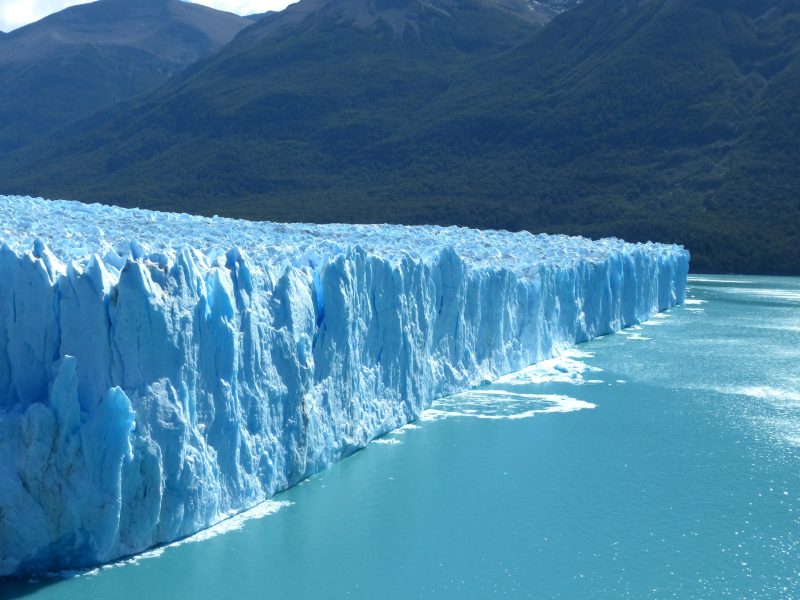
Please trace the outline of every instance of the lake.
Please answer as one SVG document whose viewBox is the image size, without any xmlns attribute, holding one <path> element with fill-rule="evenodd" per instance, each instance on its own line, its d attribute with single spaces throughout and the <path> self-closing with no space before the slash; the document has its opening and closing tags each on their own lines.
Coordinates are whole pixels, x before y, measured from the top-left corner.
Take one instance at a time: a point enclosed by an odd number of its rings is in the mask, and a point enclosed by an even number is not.
<svg viewBox="0 0 800 600">
<path fill-rule="evenodd" d="M 48 599 L 273 598 L 660 598 L 679 597 L 788 598 L 800 595 L 800 278 L 693 276 L 686 304 L 632 329 L 586 343 L 565 356 L 506 377 L 489 386 L 441 400 L 416 423 L 372 443 L 369 447 L 254 510 L 186 541 L 87 573 L 28 582 L 0 581 L 0 597 Z"/>
</svg>

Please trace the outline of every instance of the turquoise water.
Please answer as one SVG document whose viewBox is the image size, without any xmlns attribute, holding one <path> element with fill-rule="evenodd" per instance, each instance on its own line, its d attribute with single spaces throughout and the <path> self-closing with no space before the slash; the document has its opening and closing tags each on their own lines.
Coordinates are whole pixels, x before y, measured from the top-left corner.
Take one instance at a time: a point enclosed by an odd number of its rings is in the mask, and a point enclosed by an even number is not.
<svg viewBox="0 0 800 600">
<path fill-rule="evenodd" d="M 44 599 L 111 598 L 391 598 L 667 598 L 671 597 L 792 598 L 800 593 L 800 278 L 695 277 L 691 282 L 690 303 L 635 329 L 581 345 L 580 351 L 505 379 L 484 389 L 440 401 L 417 425 L 388 436 L 309 481 L 277 497 L 252 518 L 232 521 L 197 540 L 166 548 L 145 557 L 83 575 L 35 582 L 0 582 L 0 596 Z"/>
</svg>

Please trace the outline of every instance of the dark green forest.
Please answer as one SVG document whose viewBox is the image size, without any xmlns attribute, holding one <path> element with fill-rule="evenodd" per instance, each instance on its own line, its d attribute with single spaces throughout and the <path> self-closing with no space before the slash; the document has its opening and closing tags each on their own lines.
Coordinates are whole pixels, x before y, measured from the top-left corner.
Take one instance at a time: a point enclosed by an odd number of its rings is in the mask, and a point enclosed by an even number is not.
<svg viewBox="0 0 800 600">
<path fill-rule="evenodd" d="M 443 11 L 420 10 L 407 22 L 378 18 L 365 26 L 344 9 L 324 11 L 282 23 L 279 12 L 246 29 L 220 53 L 199 62 L 151 93 L 120 103 L 0 159 L 2 193 L 20 193 L 203 214 L 286 221 L 428 223 L 683 243 L 691 251 L 694 272 L 800 274 L 800 9 L 796 2 L 753 0 L 588 0 L 540 28 L 483 2 L 463 0 Z"/>
</svg>

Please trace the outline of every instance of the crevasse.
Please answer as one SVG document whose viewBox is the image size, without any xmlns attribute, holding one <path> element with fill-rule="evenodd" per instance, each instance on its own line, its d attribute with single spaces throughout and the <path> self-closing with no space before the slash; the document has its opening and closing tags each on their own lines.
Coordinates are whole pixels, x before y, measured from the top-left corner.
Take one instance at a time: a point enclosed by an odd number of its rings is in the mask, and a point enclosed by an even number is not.
<svg viewBox="0 0 800 600">
<path fill-rule="evenodd" d="M 684 300 L 689 257 L 683 247 L 457 228 L 253 223 L 18 197 L 0 198 L 0 576 L 90 566 L 186 536 L 263 500 L 366 445 L 371 439 L 415 419 L 432 401 L 550 357 L 570 345 L 632 325 Z"/>
</svg>

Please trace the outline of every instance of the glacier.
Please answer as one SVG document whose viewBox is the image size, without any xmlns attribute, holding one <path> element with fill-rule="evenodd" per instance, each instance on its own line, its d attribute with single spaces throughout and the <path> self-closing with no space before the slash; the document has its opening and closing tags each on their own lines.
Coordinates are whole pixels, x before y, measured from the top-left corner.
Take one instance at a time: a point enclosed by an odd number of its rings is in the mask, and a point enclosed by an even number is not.
<svg viewBox="0 0 800 600">
<path fill-rule="evenodd" d="M 278 224 L 192 216 L 14 196 L 0 196 L 0 561 L 0 576 L 89 567 L 185 537 L 250 507 L 367 445 L 372 439 L 415 419 L 434 401 L 554 356 L 572 345 L 635 324 L 684 301 L 690 254 L 681 246 L 428 226 Z"/>
</svg>

